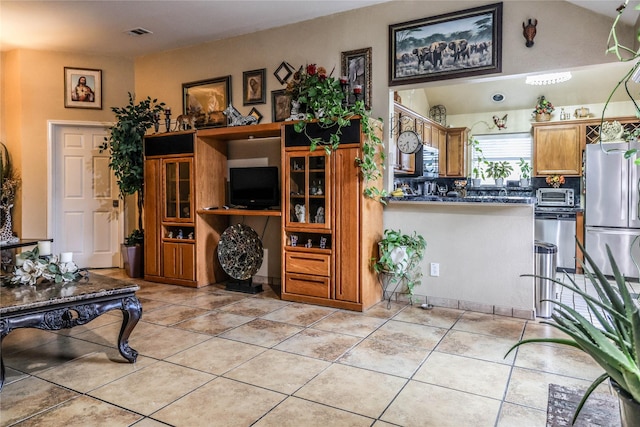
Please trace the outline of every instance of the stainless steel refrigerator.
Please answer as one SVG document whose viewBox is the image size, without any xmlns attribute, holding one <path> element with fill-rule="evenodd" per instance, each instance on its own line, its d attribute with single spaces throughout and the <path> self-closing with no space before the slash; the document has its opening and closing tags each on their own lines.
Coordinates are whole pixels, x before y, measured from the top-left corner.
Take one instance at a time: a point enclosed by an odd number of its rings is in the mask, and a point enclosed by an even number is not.
<svg viewBox="0 0 640 427">
<path fill-rule="evenodd" d="M 609 245 L 622 274 L 630 278 L 639 278 L 639 272 L 634 262 L 640 263 L 640 222 L 638 218 L 640 201 L 638 180 L 640 176 L 639 171 L 640 166 L 634 165 L 633 159 L 625 159 L 623 153 L 630 148 L 640 149 L 639 143 L 607 143 L 586 145 L 585 185 L 586 191 L 585 218 L 585 249 L 605 275 L 612 275 L 613 271 L 608 258 L 605 245 Z"/>
</svg>

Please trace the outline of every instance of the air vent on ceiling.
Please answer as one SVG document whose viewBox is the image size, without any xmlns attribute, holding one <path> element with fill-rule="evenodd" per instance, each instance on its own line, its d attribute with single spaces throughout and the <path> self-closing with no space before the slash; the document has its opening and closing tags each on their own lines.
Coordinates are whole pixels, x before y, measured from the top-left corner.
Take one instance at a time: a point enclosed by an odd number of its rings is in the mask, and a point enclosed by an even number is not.
<svg viewBox="0 0 640 427">
<path fill-rule="evenodd" d="M 148 34 L 152 34 L 152 32 L 146 29 L 139 27 L 137 28 L 136 28 L 126 31 L 126 33 L 132 36 L 140 36 Z"/>
</svg>

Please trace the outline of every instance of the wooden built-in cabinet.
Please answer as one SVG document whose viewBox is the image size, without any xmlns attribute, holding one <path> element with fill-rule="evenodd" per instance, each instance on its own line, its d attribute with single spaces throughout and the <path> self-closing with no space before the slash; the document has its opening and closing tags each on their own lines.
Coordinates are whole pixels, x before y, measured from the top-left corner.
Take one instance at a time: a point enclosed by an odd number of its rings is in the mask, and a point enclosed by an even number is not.
<svg viewBox="0 0 640 427">
<path fill-rule="evenodd" d="M 379 202 L 363 197 L 364 184 L 354 158 L 362 156 L 363 139 L 359 120 L 353 120 L 350 126 L 343 131 L 340 147 L 330 155 L 326 155 L 323 150 L 309 151 L 309 142 L 305 135 L 296 133 L 291 125 L 284 125 L 283 130 L 282 175 L 283 179 L 283 232 L 282 299 L 362 311 L 381 300 L 382 291 L 369 262 L 377 254 L 377 243 L 382 237 L 382 206 Z"/>
<path fill-rule="evenodd" d="M 394 125 L 398 130 L 394 132 L 395 138 L 401 132 L 407 130 L 414 130 L 420 137 L 424 145 L 430 146 L 438 149 L 439 159 L 439 177 L 466 177 L 467 144 L 468 128 L 445 128 L 440 124 L 409 109 L 395 101 L 394 106 Z M 397 161 L 394 167 L 394 174 L 398 176 L 416 176 L 416 162 L 421 161 L 422 153 L 410 154 L 401 153 L 396 147 L 396 157 Z"/>
</svg>

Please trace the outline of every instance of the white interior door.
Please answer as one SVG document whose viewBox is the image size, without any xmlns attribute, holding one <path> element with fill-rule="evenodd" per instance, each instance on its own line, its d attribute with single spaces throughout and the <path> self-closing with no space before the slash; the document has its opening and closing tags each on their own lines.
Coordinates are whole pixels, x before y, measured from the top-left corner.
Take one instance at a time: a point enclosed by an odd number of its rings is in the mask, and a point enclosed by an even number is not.
<svg viewBox="0 0 640 427">
<path fill-rule="evenodd" d="M 107 152 L 100 153 L 99 148 L 108 132 L 107 127 L 102 125 L 55 124 L 52 133 L 52 232 L 54 253 L 65 252 L 73 252 L 73 258 L 79 267 L 97 268 L 116 267 L 120 266 L 119 240 L 122 211 L 118 198 L 118 189 L 113 172 L 109 167 L 109 157 Z"/>
</svg>

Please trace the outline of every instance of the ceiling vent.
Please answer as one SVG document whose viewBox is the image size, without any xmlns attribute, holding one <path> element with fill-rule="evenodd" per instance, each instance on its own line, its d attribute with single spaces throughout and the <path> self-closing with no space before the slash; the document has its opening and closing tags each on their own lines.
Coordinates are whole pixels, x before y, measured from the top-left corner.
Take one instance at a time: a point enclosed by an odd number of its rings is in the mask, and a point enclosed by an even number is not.
<svg viewBox="0 0 640 427">
<path fill-rule="evenodd" d="M 139 27 L 137 28 L 136 28 L 126 31 L 127 34 L 133 36 L 140 36 L 148 34 L 152 34 L 152 32 L 146 29 Z"/>
</svg>

